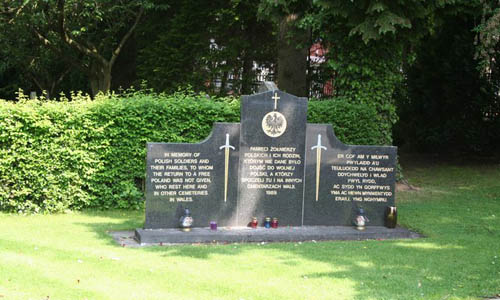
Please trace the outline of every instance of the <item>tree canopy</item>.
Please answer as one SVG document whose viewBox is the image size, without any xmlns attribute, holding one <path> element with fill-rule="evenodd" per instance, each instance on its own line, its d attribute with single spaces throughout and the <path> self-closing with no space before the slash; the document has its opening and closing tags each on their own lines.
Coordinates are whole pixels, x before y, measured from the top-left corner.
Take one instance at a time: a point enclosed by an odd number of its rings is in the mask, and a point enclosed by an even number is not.
<svg viewBox="0 0 500 300">
<path fill-rule="evenodd" d="M 78 70 L 87 76 L 92 93 L 95 94 L 99 91 L 109 91 L 111 84 L 111 70 L 126 43 L 132 35 L 144 13 L 144 8 L 148 7 L 148 3 L 143 1 L 87 1 L 64 0 L 36 1 L 15 1 L 3 0 L 0 5 L 2 16 L 2 25 L 10 34 L 3 35 L 7 40 L 16 41 L 21 34 L 26 47 L 20 47 L 20 51 L 32 50 L 27 45 L 43 48 L 40 52 L 50 52 L 53 57 Z M 21 53 L 16 53 L 17 56 L 26 57 Z M 41 64 L 40 58 L 35 62 Z M 43 76 L 42 72 L 36 76 Z"/>
<path fill-rule="evenodd" d="M 324 96 L 373 106 L 377 111 L 388 144 L 392 141 L 391 127 L 401 118 L 396 131 L 397 142 L 407 142 L 403 132 L 412 132 L 413 140 L 417 141 L 429 134 L 417 134 L 417 124 L 424 118 L 442 118 L 438 115 L 449 103 L 439 101 L 446 99 L 455 106 L 447 108 L 454 113 L 447 128 L 463 119 L 463 114 L 475 120 L 474 126 L 497 124 L 500 114 L 498 106 L 500 90 L 500 3 L 496 0 L 442 0 L 432 1 L 410 0 L 393 1 L 389 0 L 319 0 L 309 1 L 287 0 L 202 0 L 195 2 L 184 0 L 173 1 L 145 0 L 136 1 L 114 0 L 0 0 L 0 38 L 3 46 L 0 50 L 0 97 L 12 99 L 18 89 L 44 91 L 54 99 L 62 92 L 81 90 L 95 95 L 99 92 L 117 91 L 134 86 L 147 87 L 159 92 L 170 92 L 185 88 L 214 95 L 236 95 L 253 93 L 259 80 L 275 80 L 280 89 L 301 96 Z M 321 45 L 324 56 L 319 63 L 310 59 L 310 47 L 314 44 Z M 462 82 L 470 89 L 454 98 L 449 90 L 461 90 L 456 82 Z M 434 103 L 424 114 L 413 114 L 429 104 Z M 462 136 L 452 139 L 464 143 L 469 140 Z M 455 45 L 452 51 L 442 40 Z M 436 140 L 443 141 L 448 139 L 436 136 Z M 440 71 L 449 73 L 435 77 Z M 411 128 L 400 124 L 413 124 Z"/>
</svg>

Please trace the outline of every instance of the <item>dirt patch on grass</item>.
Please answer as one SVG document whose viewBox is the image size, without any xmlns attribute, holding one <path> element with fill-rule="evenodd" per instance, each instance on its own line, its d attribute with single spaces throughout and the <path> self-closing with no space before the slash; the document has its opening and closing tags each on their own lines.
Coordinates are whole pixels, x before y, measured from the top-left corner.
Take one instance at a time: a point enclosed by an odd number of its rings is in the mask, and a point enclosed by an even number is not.
<svg viewBox="0 0 500 300">
<path fill-rule="evenodd" d="M 397 192 L 406 191 L 419 191 L 421 188 L 411 185 L 408 182 L 402 181 L 396 183 L 396 190 Z"/>
</svg>

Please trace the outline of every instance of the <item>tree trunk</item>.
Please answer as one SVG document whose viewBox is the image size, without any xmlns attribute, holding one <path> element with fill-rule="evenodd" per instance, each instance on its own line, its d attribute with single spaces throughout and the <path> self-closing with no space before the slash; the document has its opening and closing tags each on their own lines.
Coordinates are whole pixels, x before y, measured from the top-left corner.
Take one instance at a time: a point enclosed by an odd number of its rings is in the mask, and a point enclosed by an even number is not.
<svg viewBox="0 0 500 300">
<path fill-rule="evenodd" d="M 282 19 L 279 26 L 278 57 L 278 85 L 279 89 L 300 97 L 308 97 L 307 80 L 307 59 L 309 42 L 307 30 L 301 29 L 296 26 L 297 15 L 291 14 Z"/>
<path fill-rule="evenodd" d="M 111 90 L 117 90 L 121 88 L 125 89 L 131 87 L 137 78 L 137 46 L 138 48 L 137 41 L 135 35 L 131 35 L 131 36 L 128 40 L 124 45 L 122 50 L 116 61 L 112 67 L 112 75 Z"/>
<path fill-rule="evenodd" d="M 105 65 L 93 60 L 91 67 L 90 85 L 93 98 L 97 93 L 101 92 L 105 93 L 110 92 L 112 75 L 111 74 L 112 67 L 109 63 Z"/>
<path fill-rule="evenodd" d="M 251 50 L 247 49 L 246 48 L 243 58 L 242 82 L 241 85 L 241 94 L 246 95 L 248 95 L 252 93 L 252 85 L 254 78 L 253 73 L 254 75 L 253 68 L 253 60 L 251 56 L 248 52 Z"/>
<path fill-rule="evenodd" d="M 255 80 L 255 73 L 253 69 L 254 55 L 255 41 L 258 40 L 256 30 L 256 19 L 249 19 L 246 28 L 243 34 L 246 35 L 250 43 L 243 51 L 243 59 L 242 82 L 240 94 L 248 95 L 252 93 L 252 86 Z"/>
<path fill-rule="evenodd" d="M 228 71 L 224 71 L 221 78 L 221 83 L 219 91 L 219 95 L 223 97 L 226 96 L 227 96 L 226 89 L 227 83 Z M 215 85 L 215 82 L 214 83 Z"/>
</svg>

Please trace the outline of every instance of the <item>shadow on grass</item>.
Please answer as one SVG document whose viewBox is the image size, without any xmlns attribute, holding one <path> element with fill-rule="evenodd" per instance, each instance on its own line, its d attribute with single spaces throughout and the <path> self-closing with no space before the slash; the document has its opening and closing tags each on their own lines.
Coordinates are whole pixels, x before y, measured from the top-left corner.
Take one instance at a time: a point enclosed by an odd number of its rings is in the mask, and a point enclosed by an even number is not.
<svg viewBox="0 0 500 300">
<path fill-rule="evenodd" d="M 161 246 L 145 247 L 136 250 L 158 253 L 167 257 L 193 258 L 208 262 L 216 256 L 244 256 L 257 251 L 278 258 L 278 264 L 299 267 L 308 261 L 325 264 L 332 268 L 331 272 L 316 272 L 304 271 L 301 276 L 305 279 L 349 280 L 353 282 L 357 295 L 357 299 L 439 299 L 450 297 L 486 296 L 498 293 L 491 288 L 500 285 L 500 259 L 492 266 L 492 258 L 499 253 L 500 228 L 491 226 L 491 220 L 486 217 L 475 220 L 465 218 L 469 215 L 449 216 L 449 206 L 438 202 L 415 203 L 402 204 L 401 210 L 418 211 L 417 215 L 406 219 L 410 227 L 417 227 L 431 237 L 414 240 L 387 240 L 287 243 L 246 244 Z M 91 228 L 99 238 L 119 247 L 107 231 L 130 230 L 143 225 L 135 214 L 129 218 L 117 214 L 112 220 L 81 225 Z M 106 212 L 103 216 L 110 217 Z"/>
<path fill-rule="evenodd" d="M 430 189 L 418 192 L 406 192 L 404 197 L 408 199 L 398 204 L 402 224 L 429 237 L 416 240 L 357 241 L 290 243 L 244 244 L 153 247 L 141 248 L 137 251 L 154 252 L 168 257 L 191 258 L 199 259 L 201 264 L 218 256 L 240 256 L 244 263 L 253 263 L 244 259 L 255 252 L 277 258 L 278 264 L 300 268 L 308 262 L 319 262 L 327 266 L 331 271 L 305 271 L 300 275 L 305 280 L 320 279 L 335 282 L 346 279 L 351 281 L 357 295 L 355 299 L 446 299 L 456 297 L 463 299 L 469 297 L 487 297 L 498 293 L 500 285 L 500 227 L 498 223 L 500 215 L 500 181 L 498 170 L 480 167 L 469 173 L 457 168 L 430 172 L 421 178 L 423 183 L 427 184 L 439 179 L 434 187 L 447 189 L 449 193 L 435 193 Z M 138 220 L 136 215 L 134 219 L 121 217 L 113 223 L 81 224 L 94 230 L 100 238 L 114 244 L 112 238 L 106 232 L 110 230 L 129 230 L 143 226 L 143 220 Z"/>
<path fill-rule="evenodd" d="M 256 251 L 279 258 L 278 264 L 299 267 L 309 261 L 328 265 L 334 271 L 328 272 L 317 272 L 305 271 L 300 275 L 305 279 L 325 279 L 334 282 L 347 279 L 353 282 L 357 294 L 356 299 L 422 299 L 494 295 L 497 291 L 492 288 L 500 286 L 500 267 L 493 268 L 492 261 L 495 251 L 490 243 L 494 241 L 495 237 L 490 237 L 477 240 L 471 236 L 467 241 L 462 237 L 458 241 L 433 239 L 379 241 L 375 240 L 352 242 L 339 241 L 335 242 L 282 243 L 237 245 L 235 250 L 232 245 L 220 246 L 198 246 L 166 247 L 145 248 L 144 251 L 163 252 L 165 256 L 177 256 L 181 259 L 186 258 L 209 259 L 214 256 L 231 255 L 244 256 Z"/>
<path fill-rule="evenodd" d="M 129 231 L 143 226 L 144 222 L 144 211 L 135 211 L 119 210 L 103 211 L 87 210 L 80 213 L 86 216 L 95 218 L 97 220 L 90 223 L 85 223 L 77 222 L 74 224 L 86 227 L 93 231 L 99 239 L 107 241 L 107 244 L 115 246 L 121 246 L 111 237 L 110 232 L 115 231 Z"/>
</svg>

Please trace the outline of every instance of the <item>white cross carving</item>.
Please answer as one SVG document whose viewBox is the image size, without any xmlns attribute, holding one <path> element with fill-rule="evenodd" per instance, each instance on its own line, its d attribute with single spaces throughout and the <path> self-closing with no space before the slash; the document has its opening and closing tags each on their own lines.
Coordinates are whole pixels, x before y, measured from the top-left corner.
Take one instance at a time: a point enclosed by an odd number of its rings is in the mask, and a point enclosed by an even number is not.
<svg viewBox="0 0 500 300">
<path fill-rule="evenodd" d="M 273 97 L 271 98 L 275 101 L 274 106 L 274 110 L 278 109 L 277 108 L 277 102 L 280 98 L 277 93 L 278 92 L 275 92 Z"/>
</svg>

